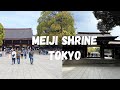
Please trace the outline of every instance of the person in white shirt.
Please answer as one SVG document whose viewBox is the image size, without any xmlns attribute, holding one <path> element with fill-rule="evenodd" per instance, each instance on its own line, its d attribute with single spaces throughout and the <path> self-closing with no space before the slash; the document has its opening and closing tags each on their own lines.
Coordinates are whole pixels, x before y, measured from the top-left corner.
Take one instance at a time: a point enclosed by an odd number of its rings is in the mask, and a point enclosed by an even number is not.
<svg viewBox="0 0 120 90">
<path fill-rule="evenodd" d="M 16 55 L 16 51 L 14 49 L 12 52 L 12 65 L 15 64 Z"/>
</svg>

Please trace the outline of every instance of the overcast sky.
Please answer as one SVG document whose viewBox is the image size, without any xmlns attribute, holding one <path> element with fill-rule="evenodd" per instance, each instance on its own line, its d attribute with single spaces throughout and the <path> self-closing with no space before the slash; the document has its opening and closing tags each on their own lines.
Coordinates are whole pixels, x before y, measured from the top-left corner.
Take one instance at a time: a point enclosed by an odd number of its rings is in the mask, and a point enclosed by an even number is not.
<svg viewBox="0 0 120 90">
<path fill-rule="evenodd" d="M 38 24 L 37 21 L 41 14 L 41 11 L 0 11 L 0 23 L 2 23 L 5 28 L 31 28 L 33 29 L 33 33 L 36 34 L 36 28 Z M 76 32 L 100 32 L 97 29 L 97 22 L 98 22 L 94 16 L 92 12 L 93 11 L 73 11 L 72 14 L 73 12 L 73 16 L 75 20 L 75 24 Z M 120 36 L 120 34 L 118 32 L 120 31 L 120 27 L 115 27 L 111 34 L 114 35 Z"/>
</svg>

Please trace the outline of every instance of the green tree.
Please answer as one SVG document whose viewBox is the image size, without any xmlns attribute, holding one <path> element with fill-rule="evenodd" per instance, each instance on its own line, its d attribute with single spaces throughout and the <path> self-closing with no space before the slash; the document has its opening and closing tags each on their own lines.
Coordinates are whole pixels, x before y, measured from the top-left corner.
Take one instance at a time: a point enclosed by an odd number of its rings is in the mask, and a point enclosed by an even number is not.
<svg viewBox="0 0 120 90">
<path fill-rule="evenodd" d="M 88 52 L 100 52 L 100 48 L 98 47 L 88 47 Z"/>
<path fill-rule="evenodd" d="M 97 50 L 94 51 L 99 52 L 100 52 L 100 48 L 96 47 L 98 48 L 94 48 Z"/>
<path fill-rule="evenodd" d="M 99 31 L 101 31 L 103 34 L 111 30 L 112 30 L 113 27 L 120 26 L 120 11 L 94 11 L 93 13 L 97 20 L 100 20 L 98 23 L 97 27 Z"/>
<path fill-rule="evenodd" d="M 95 48 L 92 47 L 88 47 L 88 52 L 95 52 Z"/>
<path fill-rule="evenodd" d="M 71 36 L 75 35 L 74 20 L 72 14 L 68 11 L 42 11 L 41 16 L 38 20 L 39 25 L 37 27 L 37 35 L 40 36 L 44 36 L 42 35 L 46 36 L 50 36 L 50 37 L 54 36 L 58 36 L 59 38 L 59 43 L 60 45 L 62 36 Z"/>
<path fill-rule="evenodd" d="M 0 46 L 2 46 L 4 37 L 4 28 L 2 24 L 0 22 Z"/>
</svg>

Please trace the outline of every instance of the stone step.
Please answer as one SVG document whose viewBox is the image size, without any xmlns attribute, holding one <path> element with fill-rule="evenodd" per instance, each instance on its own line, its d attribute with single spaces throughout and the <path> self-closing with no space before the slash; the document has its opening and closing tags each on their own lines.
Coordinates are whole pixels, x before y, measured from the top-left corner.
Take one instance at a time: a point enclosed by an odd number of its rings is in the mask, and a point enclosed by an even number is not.
<svg viewBox="0 0 120 90">
<path fill-rule="evenodd" d="M 98 59 L 83 59 L 79 60 L 67 60 L 63 62 L 63 65 L 73 65 L 86 64 L 120 64 L 120 60 L 112 60 Z"/>
</svg>

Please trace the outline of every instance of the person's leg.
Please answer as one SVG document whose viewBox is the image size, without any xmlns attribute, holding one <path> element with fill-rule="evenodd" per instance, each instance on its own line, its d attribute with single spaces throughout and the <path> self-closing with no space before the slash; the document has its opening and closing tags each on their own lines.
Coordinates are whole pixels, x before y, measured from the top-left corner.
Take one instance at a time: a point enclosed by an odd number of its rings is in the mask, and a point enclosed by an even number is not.
<svg viewBox="0 0 120 90">
<path fill-rule="evenodd" d="M 31 56 L 30 58 L 30 65 L 31 63 Z"/>
<path fill-rule="evenodd" d="M 14 62 L 12 57 L 12 64 L 13 66 L 13 62 Z"/>
<path fill-rule="evenodd" d="M 20 63 L 20 57 L 19 59 L 19 65 Z"/>
<path fill-rule="evenodd" d="M 13 57 L 12 60 L 12 64 L 15 64 L 15 61 Z"/>
<path fill-rule="evenodd" d="M 17 58 L 17 61 L 19 65 L 20 63 L 20 58 Z"/>
<path fill-rule="evenodd" d="M 19 59 L 17 57 L 17 63 L 19 63 Z"/>
<path fill-rule="evenodd" d="M 14 59 L 14 65 L 15 63 L 15 57 Z"/>
<path fill-rule="evenodd" d="M 21 58 L 23 59 L 23 54 L 21 54 Z"/>
<path fill-rule="evenodd" d="M 32 58 L 32 65 L 33 63 L 33 56 Z"/>
<path fill-rule="evenodd" d="M 25 58 L 26 60 L 26 56 L 25 54 Z"/>
<path fill-rule="evenodd" d="M 19 65 L 19 58 L 17 58 L 17 62 Z"/>
<path fill-rule="evenodd" d="M 31 64 L 33 64 L 33 58 L 31 58 Z"/>
<path fill-rule="evenodd" d="M 20 63 L 20 57 L 19 59 L 19 65 Z"/>
</svg>

